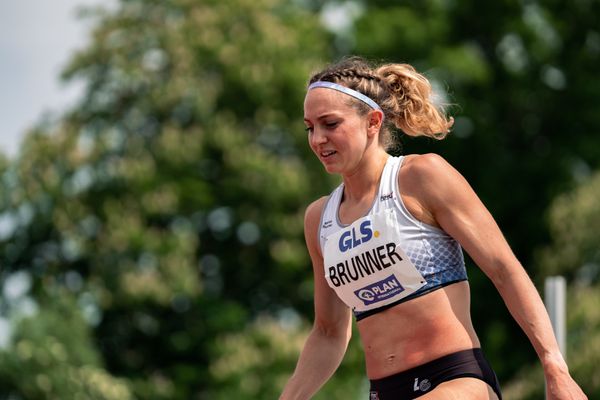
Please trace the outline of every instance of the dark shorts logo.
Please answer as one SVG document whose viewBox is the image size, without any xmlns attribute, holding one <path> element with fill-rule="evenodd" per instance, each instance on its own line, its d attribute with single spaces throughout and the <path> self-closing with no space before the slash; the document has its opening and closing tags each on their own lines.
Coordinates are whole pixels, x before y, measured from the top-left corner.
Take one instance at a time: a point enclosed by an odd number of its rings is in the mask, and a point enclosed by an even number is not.
<svg viewBox="0 0 600 400">
<path fill-rule="evenodd" d="M 385 300 L 405 290 L 403 287 L 393 274 L 384 279 L 357 290 L 354 292 L 357 297 L 362 300 L 365 306 L 368 305 Z"/>
<path fill-rule="evenodd" d="M 425 392 L 429 390 L 432 386 L 431 382 L 427 379 L 424 379 L 419 382 L 419 378 L 415 378 L 413 389 L 415 392 L 418 391 Z"/>
</svg>

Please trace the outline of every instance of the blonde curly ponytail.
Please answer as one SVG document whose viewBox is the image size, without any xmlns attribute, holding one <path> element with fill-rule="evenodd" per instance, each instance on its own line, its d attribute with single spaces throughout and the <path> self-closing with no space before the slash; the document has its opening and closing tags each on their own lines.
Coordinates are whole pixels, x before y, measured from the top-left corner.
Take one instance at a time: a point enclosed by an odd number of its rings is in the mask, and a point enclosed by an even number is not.
<svg viewBox="0 0 600 400">
<path fill-rule="evenodd" d="M 406 134 L 412 136 L 427 136 L 442 140 L 448 133 L 454 122 L 452 117 L 447 118 L 442 107 L 433 103 L 432 98 L 432 88 L 427 78 L 420 74 L 410 64 L 385 64 L 374 71 L 388 87 L 390 95 L 385 98 L 383 107 L 391 111 L 388 115 L 396 127 L 400 129 Z"/>
</svg>

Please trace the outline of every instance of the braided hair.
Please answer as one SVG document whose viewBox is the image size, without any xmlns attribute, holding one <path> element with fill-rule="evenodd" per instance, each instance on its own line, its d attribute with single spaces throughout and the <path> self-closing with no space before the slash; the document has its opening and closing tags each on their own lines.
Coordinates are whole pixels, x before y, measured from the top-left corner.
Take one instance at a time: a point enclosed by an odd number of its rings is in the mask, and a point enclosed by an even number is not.
<svg viewBox="0 0 600 400">
<path fill-rule="evenodd" d="M 380 142 L 386 150 L 394 146 L 394 141 L 391 134 L 391 129 L 395 127 L 410 136 L 425 136 L 437 139 L 443 139 L 448 133 L 454 121 L 452 117 L 446 117 L 444 109 L 432 102 L 432 90 L 430 82 L 409 64 L 385 64 L 378 66 L 372 66 L 365 60 L 359 57 L 350 57 L 330 66 L 312 76 L 309 81 L 309 85 L 317 81 L 328 81 L 343 85 L 367 96 L 377 103 L 382 109 L 385 115 L 384 124 L 380 133 Z M 359 101 L 349 99 L 361 115 L 365 115 L 370 109 L 367 105 Z"/>
</svg>

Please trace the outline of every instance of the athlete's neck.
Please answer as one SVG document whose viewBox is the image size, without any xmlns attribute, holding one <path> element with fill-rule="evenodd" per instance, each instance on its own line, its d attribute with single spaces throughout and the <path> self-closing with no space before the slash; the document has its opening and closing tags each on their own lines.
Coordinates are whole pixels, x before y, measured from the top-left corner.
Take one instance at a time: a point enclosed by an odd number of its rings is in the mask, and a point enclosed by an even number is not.
<svg viewBox="0 0 600 400">
<path fill-rule="evenodd" d="M 375 194 L 378 191 L 381 175 L 389 156 L 381 147 L 380 150 L 369 155 L 365 154 L 357 168 L 350 173 L 343 175 L 344 191 L 344 201 L 352 204 L 359 203 L 365 200 L 372 199 Z"/>
</svg>

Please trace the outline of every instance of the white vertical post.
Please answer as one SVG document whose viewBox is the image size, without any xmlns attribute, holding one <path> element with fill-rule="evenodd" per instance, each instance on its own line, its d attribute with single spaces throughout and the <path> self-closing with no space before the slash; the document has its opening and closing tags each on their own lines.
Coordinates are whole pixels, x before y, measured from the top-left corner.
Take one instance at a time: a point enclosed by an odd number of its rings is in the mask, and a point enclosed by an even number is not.
<svg viewBox="0 0 600 400">
<path fill-rule="evenodd" d="M 566 359 L 566 281 L 564 277 L 560 276 L 547 277 L 545 281 L 545 293 L 544 295 L 545 303 L 559 347 L 563 356 Z"/>
</svg>

